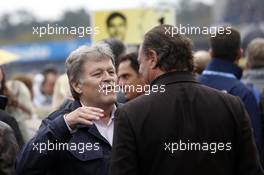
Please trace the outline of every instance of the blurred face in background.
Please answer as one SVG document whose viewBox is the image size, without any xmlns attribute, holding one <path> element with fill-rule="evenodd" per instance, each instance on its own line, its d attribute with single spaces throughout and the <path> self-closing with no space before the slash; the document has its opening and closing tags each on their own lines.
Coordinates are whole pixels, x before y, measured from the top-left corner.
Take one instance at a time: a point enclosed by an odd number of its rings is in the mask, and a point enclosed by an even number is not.
<svg viewBox="0 0 264 175">
<path fill-rule="evenodd" d="M 80 100 L 87 105 L 97 107 L 103 107 L 107 105 L 111 105 L 115 103 L 116 101 L 116 94 L 114 91 L 114 84 L 115 84 L 117 80 L 117 76 L 115 70 L 115 68 L 110 58 L 103 58 L 100 60 L 90 59 L 85 62 L 82 68 L 82 74 L 81 78 L 79 82 L 73 86 L 76 92 L 80 93 Z"/>
<path fill-rule="evenodd" d="M 123 18 L 122 20 L 122 18 L 118 16 L 114 18 L 109 22 L 108 31 L 109 35 L 111 38 L 115 38 L 119 40 L 123 41 L 125 37 L 126 28 L 126 24 L 124 20 Z"/>
<path fill-rule="evenodd" d="M 54 88 L 58 75 L 53 73 L 47 73 L 44 78 L 44 81 L 42 85 L 42 90 L 43 94 L 47 95 L 52 96 L 54 91 Z"/>
<path fill-rule="evenodd" d="M 141 86 L 143 87 L 145 85 L 143 77 L 131 67 L 131 62 L 130 60 L 126 60 L 122 62 L 121 62 L 118 67 L 118 84 L 123 87 L 124 91 L 125 98 L 127 101 L 132 99 L 140 95 L 145 92 L 143 92 L 131 91 L 127 90 L 132 88 L 127 88 L 129 87 L 125 85 L 131 85 L 135 87 L 135 90 L 137 86 Z"/>
</svg>

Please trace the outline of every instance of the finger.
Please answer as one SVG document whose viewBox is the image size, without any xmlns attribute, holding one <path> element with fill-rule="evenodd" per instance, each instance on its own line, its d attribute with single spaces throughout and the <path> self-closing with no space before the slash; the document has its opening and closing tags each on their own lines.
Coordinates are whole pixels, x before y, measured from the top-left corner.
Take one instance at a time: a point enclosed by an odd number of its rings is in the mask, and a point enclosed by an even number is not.
<svg viewBox="0 0 264 175">
<path fill-rule="evenodd" d="M 83 118 L 87 120 L 92 120 L 90 121 L 95 120 L 99 120 L 100 119 L 100 115 L 91 114 L 83 113 L 78 114 L 80 115 L 80 118 Z"/>
<path fill-rule="evenodd" d="M 105 116 L 104 115 L 104 113 L 103 112 L 99 112 L 91 109 L 85 108 L 87 109 L 82 109 L 81 112 L 86 114 L 89 115 L 95 115 L 101 117 Z"/>
<path fill-rule="evenodd" d="M 78 118 L 78 123 L 86 125 L 93 125 L 93 121 L 87 120 L 83 118 Z"/>
</svg>

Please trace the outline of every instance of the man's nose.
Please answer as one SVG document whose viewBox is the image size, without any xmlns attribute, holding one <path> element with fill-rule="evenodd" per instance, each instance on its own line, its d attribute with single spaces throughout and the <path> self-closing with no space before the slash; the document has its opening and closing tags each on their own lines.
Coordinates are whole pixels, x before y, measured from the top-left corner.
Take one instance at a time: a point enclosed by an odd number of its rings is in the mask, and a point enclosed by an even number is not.
<svg viewBox="0 0 264 175">
<path fill-rule="evenodd" d="M 104 71 L 102 80 L 105 81 L 115 81 L 115 75 L 110 74 L 108 71 Z"/>
</svg>

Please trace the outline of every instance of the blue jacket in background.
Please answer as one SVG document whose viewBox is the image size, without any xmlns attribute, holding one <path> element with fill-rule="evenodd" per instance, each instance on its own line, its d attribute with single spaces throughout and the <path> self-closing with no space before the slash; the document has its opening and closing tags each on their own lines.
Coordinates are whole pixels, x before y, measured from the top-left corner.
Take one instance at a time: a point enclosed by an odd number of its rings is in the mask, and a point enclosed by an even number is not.
<svg viewBox="0 0 264 175">
<path fill-rule="evenodd" d="M 261 134 L 262 129 L 261 122 L 260 111 L 255 98 L 253 94 L 240 80 L 242 76 L 242 69 L 233 63 L 229 61 L 221 59 L 213 58 L 201 75 L 197 78 L 199 82 L 203 83 L 203 84 L 208 86 L 228 93 L 241 98 L 249 115 L 251 119 L 252 126 L 253 128 L 257 146 L 260 152 L 261 151 L 262 133 Z"/>
</svg>

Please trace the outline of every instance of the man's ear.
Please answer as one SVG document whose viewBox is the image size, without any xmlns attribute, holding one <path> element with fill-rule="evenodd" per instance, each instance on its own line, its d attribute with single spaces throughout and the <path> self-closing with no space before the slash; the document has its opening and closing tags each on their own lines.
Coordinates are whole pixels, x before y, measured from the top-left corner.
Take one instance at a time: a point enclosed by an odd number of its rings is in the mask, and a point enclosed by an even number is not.
<svg viewBox="0 0 264 175">
<path fill-rule="evenodd" d="M 158 56 L 156 52 L 157 51 L 152 50 L 154 49 L 149 49 L 148 54 L 148 60 L 150 63 L 150 67 L 153 69 L 155 69 L 158 63 Z"/>
<path fill-rule="evenodd" d="M 77 93 L 81 94 L 82 92 L 81 84 L 78 82 L 71 82 L 71 84 L 73 88 Z"/>
</svg>

